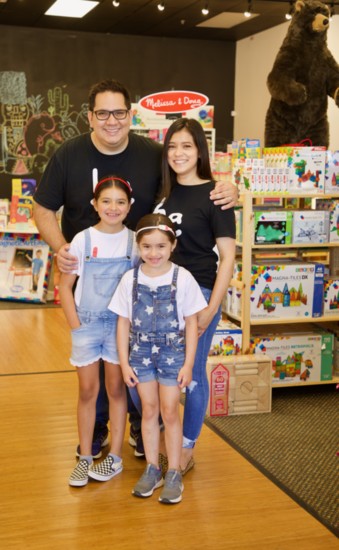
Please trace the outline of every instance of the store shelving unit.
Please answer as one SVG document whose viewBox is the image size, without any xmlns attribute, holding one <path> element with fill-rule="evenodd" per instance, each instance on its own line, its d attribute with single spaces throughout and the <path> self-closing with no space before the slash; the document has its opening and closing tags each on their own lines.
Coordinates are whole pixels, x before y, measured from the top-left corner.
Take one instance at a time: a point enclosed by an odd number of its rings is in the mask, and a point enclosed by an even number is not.
<svg viewBox="0 0 339 550">
<path fill-rule="evenodd" d="M 242 281 L 237 281 L 232 278 L 231 285 L 242 291 L 242 305 L 240 317 L 227 313 L 227 316 L 239 322 L 242 330 L 242 351 L 244 355 L 249 352 L 250 345 L 251 329 L 252 326 L 264 326 L 281 325 L 283 331 L 283 325 L 286 324 L 316 323 L 329 322 L 337 323 L 339 320 L 339 315 L 334 315 L 330 317 L 304 318 L 262 319 L 251 319 L 250 307 L 252 255 L 254 250 L 266 250 L 309 249 L 307 248 L 328 249 L 339 248 L 339 243 L 332 243 L 310 244 L 303 243 L 299 244 L 287 244 L 261 245 L 253 244 L 254 220 L 253 207 L 255 199 L 270 197 L 281 198 L 301 198 L 310 197 L 309 195 L 278 193 L 267 194 L 244 191 L 240 197 L 240 203 L 243 209 L 243 238 L 241 243 L 236 243 L 241 251 L 242 263 Z M 335 199 L 339 199 L 339 195 L 328 195 L 320 194 L 318 195 L 311 195 L 312 199 Z M 304 382 L 303 385 L 312 384 L 320 384 L 339 383 L 339 377 L 335 377 L 330 381 Z M 275 384 L 271 387 L 300 386 L 300 383 L 287 383 Z"/>
</svg>

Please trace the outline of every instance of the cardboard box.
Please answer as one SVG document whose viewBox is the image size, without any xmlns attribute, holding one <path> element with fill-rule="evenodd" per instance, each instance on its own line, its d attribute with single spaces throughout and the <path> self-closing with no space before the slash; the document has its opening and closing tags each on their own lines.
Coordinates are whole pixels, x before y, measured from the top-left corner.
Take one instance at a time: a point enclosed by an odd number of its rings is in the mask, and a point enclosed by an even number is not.
<svg viewBox="0 0 339 550">
<path fill-rule="evenodd" d="M 292 212 L 282 211 L 256 211 L 254 214 L 254 244 L 290 244 L 292 241 L 292 219 L 293 217 Z"/>
<path fill-rule="evenodd" d="M 332 205 L 332 207 L 330 211 L 330 220 L 329 237 L 329 241 L 332 242 L 339 242 L 339 202 L 335 201 L 334 201 Z"/>
<path fill-rule="evenodd" d="M 307 211 L 293 211 L 293 222 L 292 243 L 320 243 L 329 242 L 329 219 L 330 215 L 329 211 L 321 210 L 311 210 Z"/>
<path fill-rule="evenodd" d="M 314 194 L 324 192 L 325 180 L 326 147 L 294 147 L 292 156 L 289 160 L 290 175 L 289 190 L 292 193 L 305 193 Z"/>
<path fill-rule="evenodd" d="M 326 151 L 325 178 L 325 194 L 333 194 L 339 192 L 339 151 L 330 152 L 332 151 Z"/>
<path fill-rule="evenodd" d="M 272 360 L 272 384 L 315 382 L 332 379 L 333 363 L 333 349 L 334 341 L 333 334 L 326 331 L 316 331 L 318 332 L 277 334 L 273 333 L 266 335 L 261 334 L 252 335 L 250 343 L 250 349 L 253 354 L 264 353 Z"/>
<path fill-rule="evenodd" d="M 225 356 L 237 354 L 241 353 L 242 341 L 242 331 L 240 327 L 233 323 L 229 321 L 225 320 L 220 320 L 213 337 L 209 354 L 209 356 Z"/>
<path fill-rule="evenodd" d="M 329 317 L 334 315 L 339 316 L 339 278 L 334 275 L 333 276 L 329 275 L 325 275 L 324 280 L 324 302 L 323 315 Z"/>
<path fill-rule="evenodd" d="M 40 239 L 38 235 L 2 233 L 0 237 L 0 298 L 3 300 L 12 300 L 30 302 L 45 302 L 46 296 L 51 263 L 51 252 L 48 245 Z"/>
<path fill-rule="evenodd" d="M 254 357 L 253 355 L 244 355 L 209 357 L 207 364 L 207 371 L 210 387 L 210 391 L 209 402 L 207 412 L 207 416 L 224 416 L 270 412 L 271 410 L 271 372 L 272 366 L 270 358 L 262 354 Z"/>
<path fill-rule="evenodd" d="M 322 315 L 323 307 L 324 273 L 324 264 L 300 263 L 291 261 L 290 263 L 277 262 L 273 264 L 259 263 L 252 265 L 250 286 L 251 286 L 250 304 L 251 319 L 266 319 L 264 320 L 283 318 L 303 318 L 318 317 Z M 236 302 L 233 292 L 233 306 L 232 311 L 235 315 L 236 307 L 241 313 L 241 303 Z M 237 263 L 238 274 L 236 278 L 241 278 L 241 263 Z"/>
</svg>

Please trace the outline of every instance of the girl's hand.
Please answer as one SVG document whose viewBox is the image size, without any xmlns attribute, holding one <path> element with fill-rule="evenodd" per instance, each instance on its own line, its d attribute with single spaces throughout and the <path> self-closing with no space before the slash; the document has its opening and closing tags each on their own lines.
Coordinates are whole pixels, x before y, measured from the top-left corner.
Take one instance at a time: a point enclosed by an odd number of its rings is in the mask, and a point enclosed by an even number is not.
<svg viewBox="0 0 339 550">
<path fill-rule="evenodd" d="M 139 382 L 138 378 L 137 377 L 132 368 L 129 365 L 123 368 L 122 369 L 122 373 L 125 384 L 129 387 L 135 387 Z"/>
<path fill-rule="evenodd" d="M 192 379 L 192 368 L 184 364 L 182 368 L 180 370 L 177 379 L 178 384 L 180 389 L 186 387 L 191 383 Z"/>
</svg>

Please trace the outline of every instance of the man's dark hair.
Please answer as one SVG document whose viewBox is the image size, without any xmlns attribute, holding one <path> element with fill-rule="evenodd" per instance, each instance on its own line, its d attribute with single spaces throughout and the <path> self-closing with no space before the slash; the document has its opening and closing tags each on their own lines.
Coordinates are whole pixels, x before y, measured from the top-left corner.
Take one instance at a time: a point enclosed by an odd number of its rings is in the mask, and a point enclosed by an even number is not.
<svg viewBox="0 0 339 550">
<path fill-rule="evenodd" d="M 89 93 L 88 104 L 89 102 L 89 110 L 93 112 L 95 105 L 95 101 L 97 94 L 102 93 L 107 91 L 115 93 L 121 93 L 124 97 L 126 107 L 129 111 L 131 108 L 131 101 L 130 96 L 128 91 L 123 84 L 116 80 L 111 79 L 107 79 L 100 82 L 92 86 Z"/>
</svg>

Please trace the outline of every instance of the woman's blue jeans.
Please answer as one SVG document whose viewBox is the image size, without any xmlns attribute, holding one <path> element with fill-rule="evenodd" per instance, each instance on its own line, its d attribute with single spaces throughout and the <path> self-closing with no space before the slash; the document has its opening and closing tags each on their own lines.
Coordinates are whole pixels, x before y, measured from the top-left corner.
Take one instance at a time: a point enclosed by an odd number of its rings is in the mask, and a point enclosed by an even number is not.
<svg viewBox="0 0 339 550">
<path fill-rule="evenodd" d="M 212 339 L 221 316 L 221 305 L 216 314 L 206 330 L 199 339 L 192 376 L 192 381 L 186 389 L 183 426 L 183 448 L 193 448 L 200 434 L 202 428 L 209 399 L 209 384 L 206 369 L 207 360 L 211 345 Z M 141 403 L 136 387 L 129 389 L 133 402 L 141 414 Z M 209 302 L 212 290 L 200 287 L 203 294 L 207 302 Z"/>
<path fill-rule="evenodd" d="M 183 426 L 183 448 L 193 448 L 200 434 L 202 428 L 209 399 L 209 385 L 206 368 L 207 360 L 211 345 L 212 339 L 221 316 L 221 305 L 216 314 L 206 330 L 198 340 L 198 345 L 194 363 L 192 381 L 186 389 Z M 203 294 L 207 302 L 209 302 L 212 290 L 200 287 Z"/>
</svg>

